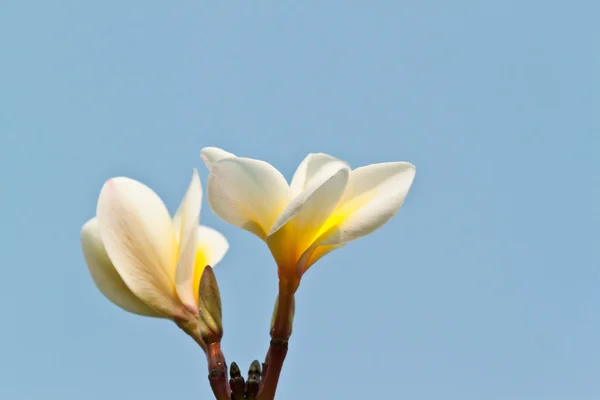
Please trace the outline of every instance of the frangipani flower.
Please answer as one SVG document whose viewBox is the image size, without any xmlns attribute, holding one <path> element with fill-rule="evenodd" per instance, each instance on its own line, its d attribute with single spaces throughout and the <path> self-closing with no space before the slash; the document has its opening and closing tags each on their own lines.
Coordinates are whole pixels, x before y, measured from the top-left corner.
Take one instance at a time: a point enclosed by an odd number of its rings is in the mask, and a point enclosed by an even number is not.
<svg viewBox="0 0 600 400">
<path fill-rule="evenodd" d="M 96 217 L 85 223 L 81 231 L 81 243 L 85 260 L 96 286 L 110 301 L 127 311 L 146 316 L 172 319 L 198 341 L 197 323 L 198 317 L 198 289 L 203 270 L 208 265 L 214 267 L 223 257 L 228 249 L 228 242 L 221 234 L 211 228 L 198 225 L 202 198 L 202 188 L 197 172 L 195 171 L 186 194 L 175 216 L 171 218 L 165 205 L 155 192 L 138 181 L 124 177 L 111 178 L 103 186 L 98 199 Z"/>
<path fill-rule="evenodd" d="M 208 201 L 214 212 L 225 221 L 251 232 L 266 242 L 277 263 L 280 281 L 286 291 L 295 292 L 302 276 L 313 264 L 326 254 L 374 231 L 384 225 L 401 207 L 415 176 L 415 166 L 406 162 L 393 162 L 369 165 L 352 171 L 347 163 L 326 154 L 309 154 L 299 166 L 294 175 L 290 185 L 277 169 L 263 161 L 239 157 L 218 148 L 208 147 L 201 150 L 201 157 L 211 171 L 208 180 Z"/>
</svg>

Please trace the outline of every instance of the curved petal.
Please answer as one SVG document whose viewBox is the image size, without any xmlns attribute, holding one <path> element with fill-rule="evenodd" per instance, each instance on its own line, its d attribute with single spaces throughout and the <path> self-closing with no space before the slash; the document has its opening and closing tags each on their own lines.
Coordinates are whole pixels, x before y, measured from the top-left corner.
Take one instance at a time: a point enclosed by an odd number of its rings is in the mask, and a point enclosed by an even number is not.
<svg viewBox="0 0 600 400">
<path fill-rule="evenodd" d="M 211 170 L 214 163 L 224 158 L 228 158 L 235 157 L 235 155 L 216 147 L 206 147 L 201 150 L 200 156 L 206 165 L 209 170 Z"/>
<path fill-rule="evenodd" d="M 197 312 L 196 290 L 193 285 L 194 277 L 194 268 L 196 257 L 198 237 L 198 227 L 202 196 L 202 189 L 200 179 L 194 168 L 192 179 L 185 196 L 177 213 L 179 223 L 175 222 L 173 226 L 179 225 L 179 235 L 175 234 L 179 239 L 179 251 L 175 277 L 175 281 L 177 293 L 181 301 L 185 305 L 193 312 Z"/>
<path fill-rule="evenodd" d="M 340 160 L 332 156 L 322 153 L 311 153 L 302 161 L 295 172 L 290 185 L 292 197 L 298 196 L 301 192 L 309 186 L 311 182 L 328 163 L 339 163 Z"/>
<path fill-rule="evenodd" d="M 126 311 L 145 316 L 158 317 L 164 317 L 162 315 L 148 306 L 139 299 L 133 293 L 127 286 L 113 265 L 106 252 L 100 234 L 97 219 L 93 218 L 83 225 L 80 235 L 81 244 L 85 260 L 93 280 L 100 291 L 110 301 Z"/>
<path fill-rule="evenodd" d="M 412 164 L 405 162 L 391 162 L 365 166 L 352 171 L 349 182 L 343 197 L 334 213 L 333 218 L 338 220 L 341 237 L 341 242 L 346 243 L 371 233 L 385 224 L 401 207 L 414 179 L 416 169 Z"/>
<path fill-rule="evenodd" d="M 228 250 L 229 246 L 227 239 L 220 233 L 214 229 L 206 226 L 200 225 L 198 228 L 198 251 L 203 253 L 207 264 L 213 267 L 219 263 L 223 258 Z"/>
<path fill-rule="evenodd" d="M 310 247 L 303 255 L 297 265 L 296 270 L 297 275 L 300 277 L 313 265 L 321 258 L 329 253 L 334 250 L 345 246 L 345 244 L 327 244 L 317 245 L 315 244 Z"/>
<path fill-rule="evenodd" d="M 270 231 L 267 241 L 272 253 L 279 265 L 294 266 L 300 257 L 321 233 L 324 224 L 341 199 L 349 179 L 350 169 L 346 163 L 339 161 L 324 164 L 311 180 L 310 185 L 293 199 L 277 219 Z"/>
<path fill-rule="evenodd" d="M 219 263 L 227 252 L 229 245 L 225 237 L 217 231 L 206 226 L 198 226 L 198 241 L 196 259 L 194 270 L 194 278 L 193 285 L 195 298 L 197 303 L 201 278 L 205 267 L 208 266 L 213 267 Z"/>
<path fill-rule="evenodd" d="M 211 173 L 208 179 L 208 202 L 215 213 L 222 219 L 231 224 L 248 230 L 264 240 L 268 231 L 289 201 L 290 193 L 289 187 L 285 179 L 278 170 L 266 162 L 252 159 L 235 157 L 222 159 L 213 164 Z"/>
<path fill-rule="evenodd" d="M 194 201 L 199 203 L 198 210 L 201 210 L 201 205 L 203 193 L 201 184 L 200 179 L 198 175 L 197 169 L 193 168 L 193 175 L 185 195 L 180 204 L 173 218 L 173 227 L 175 235 L 176 241 L 179 245 L 181 243 L 180 239 L 182 231 L 182 216 L 185 210 L 186 204 L 189 206 L 190 205 L 189 201 L 186 203 L 186 200 L 189 200 L 189 195 L 193 195 L 196 197 L 199 195 L 199 200 L 195 198 Z M 193 193 L 189 192 L 193 189 Z M 200 215 L 200 211 L 198 211 L 198 215 Z"/>
<path fill-rule="evenodd" d="M 126 284 L 138 298 L 156 310 L 173 317 L 179 316 L 182 307 L 176 294 L 174 281 L 177 256 L 177 246 L 171 218 L 163 202 L 150 188 L 130 178 L 120 177 L 107 181 L 101 190 L 97 207 L 97 214 L 100 232 L 106 250 L 116 269 Z"/>
<path fill-rule="evenodd" d="M 341 242 L 341 232 L 338 225 L 333 225 L 321 233 L 315 241 L 306 249 L 297 262 L 295 270 L 298 278 L 301 278 L 304 273 L 317 261 L 325 255 L 338 248 L 345 246 L 345 244 Z"/>
</svg>

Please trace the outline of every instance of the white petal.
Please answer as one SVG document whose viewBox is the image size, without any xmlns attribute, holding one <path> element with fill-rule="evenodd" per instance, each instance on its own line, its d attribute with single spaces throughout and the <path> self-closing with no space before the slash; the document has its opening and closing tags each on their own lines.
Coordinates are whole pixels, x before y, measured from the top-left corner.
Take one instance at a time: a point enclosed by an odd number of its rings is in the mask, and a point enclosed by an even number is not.
<svg viewBox="0 0 600 400">
<path fill-rule="evenodd" d="M 313 174 L 310 180 L 310 185 L 293 198 L 276 220 L 269 233 L 270 236 L 276 232 L 291 219 L 296 217 L 296 222 L 301 222 L 301 224 L 320 225 L 325 221 L 341 199 L 347 184 L 350 172 L 349 166 L 345 163 L 341 161 L 335 161 L 321 164 L 321 168 Z"/>
<path fill-rule="evenodd" d="M 339 248 L 345 246 L 345 244 L 324 244 L 316 242 L 307 249 L 300 259 L 297 264 L 296 269 L 297 276 L 301 277 L 305 272 L 321 258 L 332 251 Z"/>
<path fill-rule="evenodd" d="M 202 189 L 200 179 L 194 168 L 193 176 L 185 196 L 178 211 L 179 227 L 179 235 L 175 234 L 179 239 L 179 252 L 175 280 L 177 293 L 182 302 L 193 312 L 197 312 L 197 304 L 195 294 L 197 290 L 193 287 L 195 261 L 196 257 L 198 238 L 198 227 L 202 196 Z"/>
<path fill-rule="evenodd" d="M 345 246 L 345 244 L 341 242 L 341 233 L 338 225 L 336 224 L 330 225 L 326 224 L 322 229 L 320 234 L 304 252 L 300 257 L 296 265 L 296 269 L 295 270 L 298 277 L 300 277 L 317 261 L 325 255 L 338 248 Z"/>
<path fill-rule="evenodd" d="M 266 234 L 289 201 L 290 195 L 290 189 L 285 179 L 278 170 L 271 165 L 263 161 L 239 157 L 234 158 L 225 158 L 214 163 L 208 179 L 208 202 L 215 213 L 225 221 L 254 233 L 262 239 L 266 239 Z"/>
<path fill-rule="evenodd" d="M 198 251 L 203 253 L 207 264 L 213 267 L 216 265 L 222 260 L 229 248 L 228 240 L 220 233 L 214 229 L 206 226 L 200 225 L 198 228 Z"/>
<path fill-rule="evenodd" d="M 340 160 L 332 156 L 322 153 L 311 153 L 301 162 L 294 175 L 290 184 L 292 197 L 296 196 L 310 185 L 311 182 L 327 164 L 340 162 Z"/>
<path fill-rule="evenodd" d="M 406 162 L 392 162 L 365 166 L 352 171 L 346 191 L 338 207 L 334 213 L 343 219 L 340 225 L 341 241 L 346 243 L 371 233 L 385 224 L 401 207 L 414 179 L 415 173 L 415 166 Z"/>
<path fill-rule="evenodd" d="M 337 205 L 343 194 L 349 179 L 350 169 L 346 163 L 339 161 L 331 163 L 326 163 L 313 177 L 309 186 L 294 198 L 280 215 L 269 233 L 268 243 L 272 253 L 279 264 L 286 265 L 296 261 L 321 233 L 324 224 Z"/>
<path fill-rule="evenodd" d="M 136 296 L 153 308 L 167 315 L 178 316 L 181 309 L 181 304 L 176 294 L 174 281 L 177 256 L 177 246 L 171 218 L 163 202 L 151 189 L 139 182 L 125 177 L 119 177 L 107 181 L 101 191 L 98 202 L 97 214 L 101 237 L 108 254 L 120 276 Z"/>
<path fill-rule="evenodd" d="M 194 276 L 193 287 L 195 291 L 194 295 L 197 302 L 201 277 L 205 267 L 209 266 L 213 267 L 219 263 L 227 252 L 229 245 L 225 237 L 214 229 L 202 225 L 198 227 L 198 242 L 196 258 L 194 270 Z"/>
<path fill-rule="evenodd" d="M 181 225 L 182 221 L 182 216 L 190 190 L 191 190 L 194 185 L 194 194 L 199 195 L 199 199 L 194 200 L 200 203 L 199 210 L 201 209 L 202 196 L 203 196 L 202 188 L 199 176 L 197 171 L 194 167 L 193 172 L 193 176 L 187 191 L 178 208 L 173 218 L 173 227 L 177 243 L 180 244 L 180 238 L 182 227 Z M 200 211 L 198 211 L 199 216 L 200 215 Z M 188 201 L 188 207 L 190 204 Z M 194 181 L 197 179 L 197 182 Z"/>
<path fill-rule="evenodd" d="M 235 157 L 235 155 L 216 147 L 206 147 L 201 150 L 200 157 L 205 163 L 208 169 L 211 170 L 214 163 L 224 158 L 228 158 Z"/>
<path fill-rule="evenodd" d="M 162 315 L 148 306 L 135 296 L 122 279 L 114 267 L 105 250 L 100 234 L 97 219 L 93 218 L 83 225 L 80 236 L 82 248 L 85 260 L 93 280 L 98 288 L 108 300 L 125 310 L 140 315 L 156 317 L 162 317 Z"/>
</svg>

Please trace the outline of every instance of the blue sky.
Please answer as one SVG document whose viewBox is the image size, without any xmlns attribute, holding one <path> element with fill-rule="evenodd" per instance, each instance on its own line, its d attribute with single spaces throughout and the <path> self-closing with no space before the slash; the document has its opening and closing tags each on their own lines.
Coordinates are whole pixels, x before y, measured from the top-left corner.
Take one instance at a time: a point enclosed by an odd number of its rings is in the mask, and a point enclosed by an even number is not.
<svg viewBox="0 0 600 400">
<path fill-rule="evenodd" d="M 278 2 L 272 1 L 230 2 L 133 0 L 93 2 L 7 0 L 0 7 L 0 153 L 2 278 L 0 282 L 0 398 L 81 400 L 120 399 L 211 398 L 203 353 L 171 323 L 129 315 L 108 302 L 94 287 L 79 248 L 79 227 L 93 215 L 100 187 L 107 178 L 124 174 L 150 185 L 174 212 L 196 166 L 206 183 L 207 171 L 199 159 L 200 148 L 212 145 L 275 164 L 288 179 L 308 152 L 328 152 L 356 166 L 385 161 L 409 161 L 417 165 L 416 180 L 400 213 L 381 230 L 323 258 L 304 278 L 297 296 L 296 322 L 278 394 L 283 400 L 332 399 L 586 400 L 600 398 L 600 177 L 600 68 L 598 3 L 590 1 L 478 1 Z M 246 370 L 253 359 L 263 359 L 268 343 L 268 327 L 276 291 L 276 268 L 265 245 L 251 234 L 221 222 L 204 203 L 201 220 L 228 236 L 232 249 L 216 270 L 223 297 L 226 357 Z"/>
</svg>

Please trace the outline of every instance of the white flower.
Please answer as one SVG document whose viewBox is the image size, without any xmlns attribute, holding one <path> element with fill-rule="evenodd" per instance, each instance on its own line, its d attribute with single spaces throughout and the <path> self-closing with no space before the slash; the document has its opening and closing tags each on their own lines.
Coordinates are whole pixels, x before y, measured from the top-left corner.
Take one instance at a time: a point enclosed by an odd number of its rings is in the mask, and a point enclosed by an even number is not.
<svg viewBox="0 0 600 400">
<path fill-rule="evenodd" d="M 208 180 L 208 202 L 215 213 L 225 221 L 254 233 L 267 243 L 278 265 L 280 281 L 285 283 L 291 291 L 295 291 L 302 275 L 319 259 L 331 251 L 351 241 L 371 233 L 385 224 L 401 207 L 415 177 L 415 166 L 406 162 L 393 162 L 369 165 L 351 171 L 348 164 L 331 156 L 321 153 L 308 155 L 299 166 L 294 175 L 290 185 L 277 169 L 263 161 L 239 157 L 218 148 L 211 147 L 201 150 L 201 157 L 211 171 Z"/>
<path fill-rule="evenodd" d="M 198 319 L 198 293 L 200 278 L 206 265 L 214 267 L 223 257 L 228 249 L 228 242 L 219 232 L 207 227 L 198 225 L 202 198 L 202 187 L 197 173 L 195 170 L 186 194 L 175 216 L 171 218 L 164 203 L 151 189 L 139 182 L 129 178 L 119 177 L 108 180 L 101 190 L 97 207 L 97 216 L 85 223 L 81 231 L 81 243 L 85 260 L 96 286 L 113 303 L 130 312 L 147 316 L 167 318 L 182 324 L 193 323 Z"/>
</svg>

